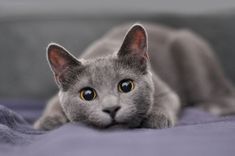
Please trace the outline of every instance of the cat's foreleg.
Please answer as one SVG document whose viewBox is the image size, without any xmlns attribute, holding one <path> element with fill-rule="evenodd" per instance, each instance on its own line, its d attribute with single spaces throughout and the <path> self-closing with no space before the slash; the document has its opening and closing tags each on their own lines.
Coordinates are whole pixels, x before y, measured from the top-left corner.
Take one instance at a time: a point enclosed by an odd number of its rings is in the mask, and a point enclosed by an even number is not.
<svg viewBox="0 0 235 156">
<path fill-rule="evenodd" d="M 68 120 L 65 115 L 60 104 L 58 96 L 55 96 L 49 101 L 43 114 L 34 124 L 34 128 L 36 129 L 45 130 L 51 130 L 60 126 L 68 122 Z"/>
<path fill-rule="evenodd" d="M 174 93 L 170 92 L 168 93 L 167 93 L 155 98 L 154 104 L 146 118 L 143 122 L 143 127 L 148 128 L 156 128 L 158 129 L 171 127 L 175 125 L 177 120 L 180 109 L 180 102 L 179 97 Z"/>
</svg>

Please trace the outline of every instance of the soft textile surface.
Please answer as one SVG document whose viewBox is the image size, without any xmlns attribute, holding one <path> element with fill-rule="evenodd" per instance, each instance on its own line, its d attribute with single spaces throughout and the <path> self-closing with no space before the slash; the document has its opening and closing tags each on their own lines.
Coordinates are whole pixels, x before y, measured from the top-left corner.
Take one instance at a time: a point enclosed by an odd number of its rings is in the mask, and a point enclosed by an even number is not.
<svg viewBox="0 0 235 156">
<path fill-rule="evenodd" d="M 117 155 L 128 156 L 133 155 L 137 156 L 142 155 L 154 156 L 159 155 L 169 155 L 180 156 L 185 155 L 196 156 L 200 155 L 215 156 L 222 156 L 234 155 L 235 151 L 235 116 L 225 117 L 217 117 L 193 108 L 186 109 L 183 113 L 179 123 L 176 127 L 172 128 L 158 130 L 148 129 L 122 130 L 124 129 L 99 130 L 90 128 L 80 124 L 67 124 L 57 129 L 50 132 L 42 132 L 34 130 L 31 127 L 23 118 L 23 117 L 32 122 L 40 113 L 41 108 L 39 108 L 40 102 L 27 101 L 23 102 L 11 101 L 12 102 L 2 101 L 0 108 L 0 154 L 5 156 L 16 155 L 30 156 L 35 155 L 46 156 L 57 155 L 55 156 L 73 155 L 88 156 L 93 155 L 100 156 Z M 2 105 L 10 107 L 19 113 L 15 113 Z M 21 107 L 17 107 L 17 103 L 21 105 Z M 22 118 L 19 114 L 23 114 Z"/>
</svg>

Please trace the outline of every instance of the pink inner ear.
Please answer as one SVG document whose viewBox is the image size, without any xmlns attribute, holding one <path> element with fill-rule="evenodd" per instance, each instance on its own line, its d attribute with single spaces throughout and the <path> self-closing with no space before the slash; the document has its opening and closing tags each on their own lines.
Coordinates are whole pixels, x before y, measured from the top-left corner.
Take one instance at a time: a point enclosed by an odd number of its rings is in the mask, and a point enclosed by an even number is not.
<svg viewBox="0 0 235 156">
<path fill-rule="evenodd" d="M 53 67 L 56 71 L 62 70 L 67 63 L 66 59 L 64 59 L 65 56 L 61 53 L 59 49 L 53 49 L 49 54 L 50 61 Z"/>
<path fill-rule="evenodd" d="M 131 46 L 132 49 L 137 49 L 135 50 L 139 49 L 143 49 L 145 45 L 144 46 L 145 42 L 145 34 L 141 31 L 137 31 L 136 33 L 135 31 L 135 36 L 133 40 L 133 44 Z"/>
<path fill-rule="evenodd" d="M 142 31 L 139 31 L 135 32 L 135 34 L 132 40 L 132 44 L 129 46 L 131 46 L 130 48 L 134 50 L 136 50 L 137 54 L 139 50 L 144 50 L 145 46 L 146 46 L 145 43 L 146 45 L 145 40 L 146 38 L 144 32 Z"/>
<path fill-rule="evenodd" d="M 131 45 L 131 49 L 135 50 L 131 52 L 136 55 L 140 55 L 146 59 L 149 59 L 147 52 L 145 48 L 146 44 L 145 46 L 146 42 L 145 43 L 146 38 L 144 32 L 140 31 L 136 31 L 138 32 L 135 32 L 135 37 L 134 37 Z"/>
</svg>

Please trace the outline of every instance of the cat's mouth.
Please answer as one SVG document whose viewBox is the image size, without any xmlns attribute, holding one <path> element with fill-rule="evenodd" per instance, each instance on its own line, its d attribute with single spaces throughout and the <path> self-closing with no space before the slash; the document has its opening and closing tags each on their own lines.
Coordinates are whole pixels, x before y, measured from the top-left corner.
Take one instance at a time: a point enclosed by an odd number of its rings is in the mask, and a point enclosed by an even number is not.
<svg viewBox="0 0 235 156">
<path fill-rule="evenodd" d="M 108 128 L 116 126 L 116 125 L 120 125 L 120 123 L 119 123 L 114 119 L 111 120 L 113 121 L 104 128 Z"/>
<path fill-rule="evenodd" d="M 123 121 L 117 120 L 114 118 L 112 118 L 111 122 L 102 128 L 123 128 L 121 129 L 125 128 L 124 129 L 140 128 L 142 125 L 145 118 L 141 116 L 136 117 L 136 116 L 128 118 L 125 120 L 121 120 Z"/>
<path fill-rule="evenodd" d="M 118 128 L 119 130 L 119 128 L 123 129 L 138 128 L 139 126 L 140 125 L 136 126 L 138 125 L 132 126 L 130 123 L 126 122 L 119 122 L 113 119 L 111 123 L 104 127 L 105 129 L 109 129 L 112 128 L 110 129 L 116 128 L 114 129 Z"/>
<path fill-rule="evenodd" d="M 123 123 L 117 122 L 114 118 L 111 123 L 104 127 L 107 128 L 127 128 L 128 127 L 126 123 Z"/>
</svg>

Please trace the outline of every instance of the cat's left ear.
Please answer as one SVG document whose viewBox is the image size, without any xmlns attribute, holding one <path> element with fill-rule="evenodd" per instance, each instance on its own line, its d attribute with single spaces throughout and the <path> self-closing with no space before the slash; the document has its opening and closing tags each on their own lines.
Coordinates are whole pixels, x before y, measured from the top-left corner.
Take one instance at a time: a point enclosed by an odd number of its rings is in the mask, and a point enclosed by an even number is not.
<svg viewBox="0 0 235 156">
<path fill-rule="evenodd" d="M 143 26 L 139 24 L 135 24 L 130 28 L 125 37 L 121 47 L 118 53 L 119 58 L 120 57 L 127 56 L 132 56 L 137 57 L 144 61 L 144 62 L 148 62 L 146 61 L 149 60 L 149 59 L 147 51 L 147 34 Z"/>
</svg>

